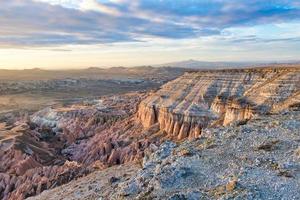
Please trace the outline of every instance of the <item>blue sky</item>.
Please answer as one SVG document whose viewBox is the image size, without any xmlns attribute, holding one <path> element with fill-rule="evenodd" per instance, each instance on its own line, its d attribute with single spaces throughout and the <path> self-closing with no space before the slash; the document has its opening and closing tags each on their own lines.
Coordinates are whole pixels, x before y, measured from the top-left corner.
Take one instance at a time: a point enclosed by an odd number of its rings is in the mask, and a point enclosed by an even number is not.
<svg viewBox="0 0 300 200">
<path fill-rule="evenodd" d="M 20 0 L 0 1 L 0 68 L 28 68 L 32 67 L 53 68 L 73 68 L 95 66 L 125 66 L 144 65 L 191 59 L 211 61 L 269 61 L 298 60 L 300 49 L 300 1 L 282 0 L 259 1 L 258 0 L 157 0 Z"/>
</svg>

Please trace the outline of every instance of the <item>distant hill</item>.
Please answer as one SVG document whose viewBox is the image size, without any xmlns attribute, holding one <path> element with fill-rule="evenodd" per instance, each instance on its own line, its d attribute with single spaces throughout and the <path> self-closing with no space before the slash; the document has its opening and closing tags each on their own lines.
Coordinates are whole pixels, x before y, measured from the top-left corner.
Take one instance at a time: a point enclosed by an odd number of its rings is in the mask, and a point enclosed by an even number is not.
<svg viewBox="0 0 300 200">
<path fill-rule="evenodd" d="M 129 67 L 121 67 L 123 66 L 107 68 L 91 67 L 83 69 L 72 69 L 50 70 L 43 69 L 37 68 L 20 70 L 16 70 L 0 69 L 0 81 L 7 80 L 42 80 L 59 79 L 72 78 L 79 79 L 77 78 L 100 79 L 109 79 L 132 78 L 136 79 L 139 78 L 152 78 L 158 75 L 161 77 L 168 77 L 171 79 L 177 77 L 185 72 L 196 70 L 222 69 L 235 68 L 255 67 L 274 66 L 278 66 L 282 65 L 287 66 L 293 66 L 297 65 L 300 66 L 300 61 L 280 62 L 258 63 L 260 62 L 211 62 L 192 60 L 185 60 L 187 61 L 174 62 L 151 66 L 147 65 L 143 66 Z"/>
<path fill-rule="evenodd" d="M 11 80 L 42 80 L 61 79 L 72 78 L 76 79 L 80 78 L 97 79 L 122 79 L 126 78 L 137 79 L 152 79 L 158 76 L 170 79 L 176 78 L 185 72 L 190 70 L 181 68 L 161 67 L 142 66 L 138 67 L 122 67 L 102 68 L 92 67 L 84 69 L 62 70 L 48 70 L 36 68 L 33 69 L 15 70 L 0 69 L 0 81 Z"/>
</svg>

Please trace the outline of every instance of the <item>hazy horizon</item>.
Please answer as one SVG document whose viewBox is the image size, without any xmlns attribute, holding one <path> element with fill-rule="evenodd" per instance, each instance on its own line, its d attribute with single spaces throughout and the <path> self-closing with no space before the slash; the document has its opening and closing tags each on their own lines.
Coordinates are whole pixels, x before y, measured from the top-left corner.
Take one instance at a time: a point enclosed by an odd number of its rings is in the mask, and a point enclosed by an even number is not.
<svg viewBox="0 0 300 200">
<path fill-rule="evenodd" d="M 251 1 L 193 1 L 165 0 L 167 1 L 145 0 L 132 1 L 124 0 L 12 0 L 1 2 L 0 13 L 0 68 L 9 69 L 39 68 L 46 69 L 74 69 L 92 67 L 106 67 L 123 66 L 127 67 L 159 64 L 187 60 L 191 59 L 204 61 L 237 62 L 250 62 L 257 61 L 280 62 L 292 60 L 298 60 L 300 49 L 300 4 L 294 1 L 279 0 L 268 2 L 255 0 Z"/>
<path fill-rule="evenodd" d="M 122 67 L 127 68 L 149 67 L 177 67 L 176 64 L 187 62 L 204 63 L 213 63 L 211 64 L 218 63 L 224 63 L 224 64 L 228 63 L 239 64 L 243 63 L 245 64 L 249 64 L 249 66 L 257 64 L 257 65 L 280 64 L 299 64 L 300 60 L 285 60 L 255 61 L 207 61 L 201 60 L 190 59 L 186 60 L 170 61 L 168 62 L 151 64 L 137 65 L 127 65 L 129 66 L 121 65 L 101 66 L 85 66 L 71 67 L 73 66 L 67 67 L 37 67 L 25 67 L 7 68 L 0 66 L 0 70 L 34 70 L 36 69 L 53 71 L 66 70 L 83 70 L 93 68 L 105 69 Z M 200 69 L 203 66 L 199 65 Z M 214 65 L 211 66 L 214 67 Z M 235 67 L 237 66 L 232 66 Z"/>
</svg>

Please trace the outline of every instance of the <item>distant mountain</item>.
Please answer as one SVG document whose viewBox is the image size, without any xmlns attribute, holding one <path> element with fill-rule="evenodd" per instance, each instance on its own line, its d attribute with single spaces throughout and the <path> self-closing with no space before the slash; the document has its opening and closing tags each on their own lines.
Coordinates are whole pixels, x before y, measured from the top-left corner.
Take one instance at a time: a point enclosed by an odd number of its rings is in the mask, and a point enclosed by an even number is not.
<svg viewBox="0 0 300 200">
<path fill-rule="evenodd" d="M 295 61 L 275 62 L 215 62 L 201 61 L 190 59 L 191 60 L 187 60 L 178 62 L 174 62 L 157 65 L 157 67 L 162 67 L 166 66 L 171 67 L 185 68 L 200 69 L 211 69 L 230 68 L 243 67 L 266 66 L 271 65 L 290 64 L 296 64 L 300 63 L 299 61 Z"/>
</svg>

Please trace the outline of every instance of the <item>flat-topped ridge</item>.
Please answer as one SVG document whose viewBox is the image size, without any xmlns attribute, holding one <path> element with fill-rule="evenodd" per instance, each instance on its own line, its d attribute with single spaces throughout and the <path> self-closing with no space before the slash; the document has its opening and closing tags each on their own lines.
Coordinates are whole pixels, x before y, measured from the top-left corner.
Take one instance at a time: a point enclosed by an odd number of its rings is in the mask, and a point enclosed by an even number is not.
<svg viewBox="0 0 300 200">
<path fill-rule="evenodd" d="M 215 69 L 192 69 L 185 72 L 185 74 L 194 73 L 201 73 L 206 72 L 210 73 L 219 72 L 258 72 L 283 71 L 299 71 L 300 69 L 300 65 L 291 64 L 287 64 L 285 65 L 267 66 L 260 67 L 262 66 L 255 67 L 251 67 L 235 68 L 229 68 L 219 69 L 221 68 Z"/>
<path fill-rule="evenodd" d="M 226 125 L 238 121 L 251 119 L 254 115 L 279 111 L 290 107 L 300 102 L 299 90 L 300 88 L 300 67 L 264 67 L 262 68 L 236 69 L 216 70 L 207 70 L 188 72 L 176 79 L 162 86 L 160 90 L 152 94 L 142 102 L 139 107 L 138 116 L 144 127 L 150 127 L 154 124 L 158 123 L 161 129 L 178 139 L 182 139 L 188 137 L 196 137 L 201 133 L 201 129 L 212 124 Z"/>
</svg>

